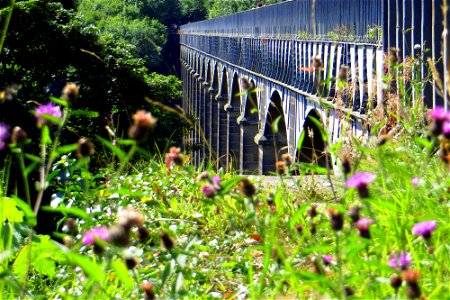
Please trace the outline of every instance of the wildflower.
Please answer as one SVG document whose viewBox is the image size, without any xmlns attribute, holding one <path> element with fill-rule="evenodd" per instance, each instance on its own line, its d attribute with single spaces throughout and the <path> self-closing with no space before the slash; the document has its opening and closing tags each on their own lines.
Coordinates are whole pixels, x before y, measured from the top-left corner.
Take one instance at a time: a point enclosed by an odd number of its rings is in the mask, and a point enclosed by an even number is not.
<svg viewBox="0 0 450 300">
<path fill-rule="evenodd" d="M 181 153 L 181 149 L 177 147 L 171 147 L 170 146 L 169 151 L 165 156 L 167 166 L 169 169 L 172 162 L 176 165 L 178 166 L 182 166 L 184 163 L 184 157 Z"/>
<path fill-rule="evenodd" d="M 143 226 L 139 226 L 138 229 L 137 234 L 138 232 L 138 238 L 140 242 L 145 243 L 149 240 L 150 236 L 150 234 L 148 230 L 144 227 Z"/>
<path fill-rule="evenodd" d="M 201 190 L 204 196 L 209 198 L 213 198 L 216 195 L 217 189 L 215 186 L 209 183 L 206 183 L 201 186 Z"/>
<path fill-rule="evenodd" d="M 221 181 L 219 176 L 213 176 L 211 179 L 211 180 L 216 187 L 220 187 Z"/>
<path fill-rule="evenodd" d="M 161 242 L 164 247 L 165 248 L 169 251 L 174 247 L 175 243 L 172 238 L 171 238 L 167 232 L 164 232 L 160 234 L 160 236 Z"/>
<path fill-rule="evenodd" d="M 433 122 L 430 129 L 431 133 L 437 136 L 441 134 L 443 129 L 443 124 L 450 120 L 450 114 L 442 107 L 438 106 L 431 110 L 427 113 L 427 117 L 433 121 Z"/>
<path fill-rule="evenodd" d="M 411 299 L 419 298 L 421 296 L 421 292 L 420 288 L 418 284 L 418 280 L 420 277 L 420 272 L 417 270 L 407 270 L 402 272 L 402 279 L 406 281 L 407 283 L 406 295 Z"/>
<path fill-rule="evenodd" d="M 353 207 L 349 210 L 348 215 L 352 220 L 353 223 L 357 222 L 360 218 L 360 213 L 361 207 L 357 206 L 356 206 L 354 207 Z"/>
<path fill-rule="evenodd" d="M 347 175 L 350 174 L 351 170 L 351 164 L 348 153 L 346 154 L 341 157 L 341 162 L 342 172 Z"/>
<path fill-rule="evenodd" d="M 284 153 L 286 154 L 282 154 L 281 158 L 283 162 L 284 162 L 287 167 L 290 167 L 292 164 L 292 158 L 290 154 L 288 153 Z"/>
<path fill-rule="evenodd" d="M 332 208 L 328 208 L 328 213 L 330 217 L 331 228 L 336 231 L 340 231 L 343 227 L 344 221 L 342 214 L 342 213 Z"/>
<path fill-rule="evenodd" d="M 144 223 L 144 219 L 145 219 L 142 213 L 136 210 L 132 207 L 127 207 L 119 212 L 118 215 L 118 224 L 125 227 L 126 228 L 130 228 L 134 226 L 142 226 Z"/>
<path fill-rule="evenodd" d="M 362 198 L 368 198 L 369 196 L 369 191 L 367 187 L 368 184 L 373 181 L 376 177 L 376 175 L 371 173 L 365 172 L 361 173 L 358 173 L 349 178 L 344 185 L 348 188 L 357 188 L 360 196 Z"/>
<path fill-rule="evenodd" d="M 63 226 L 64 231 L 68 232 L 72 234 L 77 234 L 78 230 L 77 225 L 75 219 L 71 218 L 67 218 L 65 222 L 64 228 Z"/>
<path fill-rule="evenodd" d="M 4 149 L 6 145 L 6 140 L 8 139 L 9 135 L 9 126 L 3 123 L 0 123 L 0 150 Z"/>
<path fill-rule="evenodd" d="M 130 241 L 130 232 L 129 228 L 127 228 L 118 224 L 111 227 L 108 231 L 109 235 L 109 239 L 112 244 L 119 247 L 125 247 L 129 245 Z"/>
<path fill-rule="evenodd" d="M 21 145 L 26 142 L 27 137 L 27 133 L 21 128 L 17 126 L 13 128 L 11 135 L 11 142 L 16 145 L 20 146 Z"/>
<path fill-rule="evenodd" d="M 286 172 L 286 165 L 284 161 L 280 161 L 276 162 L 276 170 L 279 175 L 284 175 Z"/>
<path fill-rule="evenodd" d="M 69 102 L 74 102 L 78 96 L 79 92 L 79 86 L 74 83 L 67 83 L 64 88 L 62 92 L 62 95 L 65 100 Z"/>
<path fill-rule="evenodd" d="M 420 222 L 415 224 L 412 229 L 412 233 L 415 235 L 420 235 L 425 239 L 427 240 L 431 238 L 431 234 L 436 228 L 437 221 L 435 220 L 428 220 L 430 221 L 426 221 Z"/>
<path fill-rule="evenodd" d="M 90 245 L 94 244 L 97 239 L 99 240 L 108 241 L 109 239 L 109 233 L 106 227 L 95 227 L 85 232 L 82 238 L 82 241 L 83 245 Z"/>
<path fill-rule="evenodd" d="M 422 179 L 417 177 L 413 177 L 411 180 L 411 184 L 414 184 L 412 185 L 417 186 L 423 184 L 423 180 Z"/>
<path fill-rule="evenodd" d="M 308 209 L 307 213 L 310 217 L 311 218 L 315 218 L 313 217 L 317 216 L 317 207 L 314 203 L 312 206 L 311 204 L 309 211 Z"/>
<path fill-rule="evenodd" d="M 389 266 L 395 269 L 399 269 L 406 270 L 407 268 L 412 262 L 411 254 L 407 253 L 399 253 L 401 254 L 392 255 L 388 263 Z"/>
<path fill-rule="evenodd" d="M 137 260 L 133 257 L 128 257 L 126 258 L 125 259 L 125 263 L 128 269 L 131 270 L 135 268 L 137 264 Z"/>
<path fill-rule="evenodd" d="M 333 260 L 333 257 L 328 255 L 324 255 L 326 256 L 323 256 L 323 261 L 324 265 L 328 266 L 329 265 L 330 265 Z"/>
<path fill-rule="evenodd" d="M 128 136 L 132 139 L 137 140 L 143 140 L 151 128 L 155 125 L 157 119 L 152 116 L 151 113 L 147 112 L 144 110 L 139 110 L 132 116 L 133 122 L 128 131 Z"/>
<path fill-rule="evenodd" d="M 356 227 L 359 231 L 360 236 L 364 238 L 370 239 L 369 225 L 373 224 L 373 220 L 365 217 L 362 218 L 361 218 L 356 222 L 354 223 L 355 229 Z"/>
<path fill-rule="evenodd" d="M 92 142 L 86 139 L 82 138 L 78 140 L 78 145 L 76 155 L 79 159 L 80 158 L 88 157 L 94 154 L 95 150 L 94 151 L 94 146 Z"/>
<path fill-rule="evenodd" d="M 393 289 L 397 292 L 402 283 L 402 278 L 396 274 L 395 274 L 391 276 L 390 280 L 390 284 Z"/>
<path fill-rule="evenodd" d="M 244 178 L 240 180 L 238 184 L 240 189 L 241 193 L 248 197 L 252 197 L 256 192 L 256 189 L 254 185 L 250 182 L 248 178 Z"/>
<path fill-rule="evenodd" d="M 211 179 L 211 174 L 209 172 L 205 171 L 203 172 L 202 172 L 196 177 L 195 181 L 196 183 L 200 182 L 204 180 L 208 180 Z"/>
<path fill-rule="evenodd" d="M 450 139 L 450 121 L 445 121 L 442 125 L 442 132 L 445 138 Z"/>
<path fill-rule="evenodd" d="M 155 300 L 156 298 L 155 292 L 154 292 L 153 288 L 153 284 L 149 282 L 145 282 L 139 287 L 144 291 L 145 295 L 145 300 Z"/>
<path fill-rule="evenodd" d="M 60 107 L 53 104 L 53 103 L 50 102 L 48 103 L 40 106 L 36 108 L 35 113 L 36 118 L 37 120 L 38 126 L 52 125 L 54 122 L 44 117 L 47 116 L 54 118 L 60 118 L 62 117 L 62 113 Z"/>
</svg>

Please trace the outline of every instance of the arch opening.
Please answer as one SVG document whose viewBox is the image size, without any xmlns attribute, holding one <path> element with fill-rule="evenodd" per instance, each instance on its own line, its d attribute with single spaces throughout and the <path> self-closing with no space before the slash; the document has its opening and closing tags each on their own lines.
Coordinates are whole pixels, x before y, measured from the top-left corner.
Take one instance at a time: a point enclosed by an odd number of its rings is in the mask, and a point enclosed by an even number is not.
<svg viewBox="0 0 450 300">
<path fill-rule="evenodd" d="M 227 69 L 223 67 L 222 73 L 222 77 L 221 86 L 219 92 L 218 97 L 216 97 L 217 103 L 217 119 L 218 123 L 217 138 L 217 168 L 224 167 L 226 168 L 227 152 L 228 143 L 227 122 L 227 115 L 225 111 L 225 105 L 228 101 L 228 86 Z"/>
<path fill-rule="evenodd" d="M 321 122 L 319 123 L 322 124 L 321 118 L 319 113 L 314 109 L 308 115 L 305 120 L 302 131 L 303 136 L 303 140 L 299 149 L 297 149 L 296 160 L 298 162 L 302 162 L 307 163 L 316 164 L 321 167 L 327 167 L 327 159 L 326 155 L 328 155 L 328 167 L 332 166 L 331 165 L 331 159 L 330 155 L 325 152 L 326 144 L 322 136 L 321 130 L 317 122 Z"/>
<path fill-rule="evenodd" d="M 288 152 L 287 133 L 285 120 L 282 105 L 281 97 L 278 92 L 274 92 L 272 95 L 265 123 L 264 132 L 265 141 L 263 142 L 262 157 L 262 174 L 269 174 L 276 171 L 276 162 L 280 160 L 282 155 Z"/>
<path fill-rule="evenodd" d="M 235 171 L 240 169 L 240 161 L 241 157 L 240 152 L 240 129 L 237 120 L 240 112 L 241 100 L 240 87 L 239 82 L 239 78 L 236 72 L 233 77 L 231 88 L 231 98 L 229 103 L 226 107 L 227 113 L 227 132 L 228 136 L 227 161 L 227 171 Z"/>
<path fill-rule="evenodd" d="M 258 172 L 259 151 L 258 146 L 255 142 L 255 138 L 258 133 L 259 114 L 258 111 L 258 102 L 256 90 L 256 85 L 253 79 L 250 83 L 246 80 L 242 80 L 242 87 L 247 90 L 244 113 L 244 117 L 240 125 L 242 145 L 241 154 L 241 160 L 242 164 L 241 169 L 243 174 L 257 174 Z M 249 87 L 244 86 L 249 84 Z"/>
</svg>

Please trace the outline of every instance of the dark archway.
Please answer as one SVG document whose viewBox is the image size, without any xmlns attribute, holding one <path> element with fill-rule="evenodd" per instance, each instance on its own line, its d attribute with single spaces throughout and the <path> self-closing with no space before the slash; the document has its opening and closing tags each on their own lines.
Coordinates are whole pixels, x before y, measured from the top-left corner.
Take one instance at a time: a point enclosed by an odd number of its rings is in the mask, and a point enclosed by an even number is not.
<svg viewBox="0 0 450 300">
<path fill-rule="evenodd" d="M 315 120 L 323 124 L 320 115 L 317 110 L 313 109 L 309 113 L 305 120 L 302 131 L 302 136 L 303 140 L 301 144 L 300 149 L 297 149 L 296 161 L 299 162 L 311 163 L 316 164 L 322 167 L 327 167 L 327 159 L 325 149 L 326 144 L 322 136 L 321 130 L 319 126 L 312 120 Z M 328 165 L 331 166 L 331 161 L 328 153 Z"/>
<path fill-rule="evenodd" d="M 218 161 L 218 147 L 217 149 L 218 143 L 217 144 L 218 137 L 218 131 L 219 125 L 217 115 L 218 117 L 218 107 L 217 102 L 215 98 L 217 94 L 219 87 L 219 76 L 216 64 L 214 67 L 212 78 L 211 87 L 209 90 L 210 94 L 211 112 L 211 129 L 209 138 L 209 142 L 211 149 L 211 161 Z"/>
<path fill-rule="evenodd" d="M 258 133 L 259 114 L 258 109 L 257 89 L 254 81 L 252 80 L 246 90 L 246 99 L 243 117 L 240 123 L 242 146 L 241 154 L 242 168 L 242 172 L 246 174 L 257 174 L 258 172 L 259 151 L 258 146 L 255 142 L 255 137 Z"/>
<path fill-rule="evenodd" d="M 226 107 L 227 115 L 227 131 L 228 135 L 227 162 L 227 171 L 234 171 L 239 170 L 240 164 L 240 129 L 236 119 L 239 117 L 241 102 L 241 96 L 240 89 L 239 78 L 236 72 L 233 77 L 231 94 L 231 98 L 229 103 Z"/>
<path fill-rule="evenodd" d="M 272 95 L 265 124 L 264 133 L 265 141 L 262 142 L 262 174 L 269 174 L 276 171 L 276 162 L 281 159 L 281 155 L 288 152 L 287 135 L 286 125 L 283 111 L 281 98 L 278 92 L 274 92 Z"/>
</svg>

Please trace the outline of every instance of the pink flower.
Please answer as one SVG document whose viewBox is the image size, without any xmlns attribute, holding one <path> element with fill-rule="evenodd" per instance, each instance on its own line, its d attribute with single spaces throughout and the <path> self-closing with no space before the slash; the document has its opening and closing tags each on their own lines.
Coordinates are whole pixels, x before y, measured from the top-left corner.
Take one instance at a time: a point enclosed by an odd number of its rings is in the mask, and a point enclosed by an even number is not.
<svg viewBox="0 0 450 300">
<path fill-rule="evenodd" d="M 217 188 L 213 185 L 209 183 L 206 183 L 201 186 L 201 190 L 204 196 L 209 198 L 213 198 L 215 195 L 217 191 Z"/>
<path fill-rule="evenodd" d="M 82 238 L 82 241 L 83 245 L 90 245 L 94 244 L 96 239 L 107 241 L 109 240 L 109 234 L 107 228 L 102 226 L 103 227 L 96 227 L 89 230 L 85 232 Z"/>
<path fill-rule="evenodd" d="M 55 118 L 61 118 L 62 114 L 61 110 L 59 106 L 56 106 L 52 103 L 50 102 L 48 103 L 40 106 L 36 108 L 35 115 L 37 119 L 38 124 L 42 126 L 43 125 L 51 125 L 52 123 L 51 121 L 43 117 L 45 115 L 51 116 Z"/>
<path fill-rule="evenodd" d="M 369 226 L 373 224 L 375 222 L 371 219 L 369 219 L 365 217 L 362 217 L 364 218 L 360 218 L 357 222 L 354 223 L 355 228 L 356 228 L 361 231 L 366 230 L 368 230 Z"/>
<path fill-rule="evenodd" d="M 398 268 L 403 270 L 407 270 L 406 269 L 412 262 L 411 254 L 407 253 L 399 253 L 401 254 L 392 255 L 389 260 L 388 265 L 393 268 Z"/>
<path fill-rule="evenodd" d="M 369 192 L 367 186 L 370 183 L 376 178 L 376 175 L 371 173 L 365 172 L 361 173 L 359 173 L 355 174 L 346 181 L 345 186 L 348 188 L 354 188 L 358 189 L 359 194 L 361 198 L 366 198 L 369 196 Z"/>
<path fill-rule="evenodd" d="M 413 177 L 411 180 L 411 184 L 413 184 L 415 186 L 421 185 L 423 182 L 423 180 L 422 179 L 417 177 Z"/>
<path fill-rule="evenodd" d="M 436 106 L 435 108 L 429 111 L 428 110 L 427 117 L 429 118 L 436 122 L 442 122 L 446 120 L 450 120 L 450 114 L 444 108 L 440 106 Z"/>
<path fill-rule="evenodd" d="M 221 181 L 219 176 L 213 176 L 215 177 L 211 177 L 213 178 L 211 179 L 214 184 L 218 187 L 220 187 Z"/>
<path fill-rule="evenodd" d="M 326 256 L 323 256 L 323 261 L 325 265 L 327 265 L 331 264 L 332 260 L 333 262 L 333 257 L 328 255 L 324 255 Z"/>
<path fill-rule="evenodd" d="M 4 149 L 6 145 L 6 140 L 8 139 L 9 135 L 9 126 L 3 123 L 0 123 L 0 150 Z"/>
<path fill-rule="evenodd" d="M 437 221 L 435 220 L 430 220 L 421 222 L 415 224 L 412 229 L 412 233 L 415 235 L 420 235 L 426 239 L 428 239 L 431 237 L 431 233 L 436 229 Z"/>
</svg>

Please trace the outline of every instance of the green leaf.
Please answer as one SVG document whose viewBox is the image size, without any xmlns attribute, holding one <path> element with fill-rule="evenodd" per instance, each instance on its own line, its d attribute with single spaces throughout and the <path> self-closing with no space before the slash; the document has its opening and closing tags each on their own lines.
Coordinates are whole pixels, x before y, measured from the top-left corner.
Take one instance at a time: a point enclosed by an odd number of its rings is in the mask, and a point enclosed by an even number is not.
<svg viewBox="0 0 450 300">
<path fill-rule="evenodd" d="M 58 147 L 54 153 L 52 153 L 52 157 L 53 159 L 57 157 L 62 154 L 69 153 L 73 152 L 73 151 L 77 150 L 78 146 L 78 144 L 76 143 L 72 144 L 71 144 Z"/>
<path fill-rule="evenodd" d="M 25 215 L 27 222 L 28 225 L 32 227 L 36 226 L 37 224 L 37 220 L 36 216 L 28 203 L 25 202 L 19 198 L 15 196 L 12 196 L 12 197 L 16 204 Z"/>
<path fill-rule="evenodd" d="M 61 119 L 50 114 L 40 114 L 39 116 L 45 120 L 50 122 L 56 125 L 60 126 L 62 121 Z M 47 127 L 49 126 L 45 126 L 43 127 Z"/>
<path fill-rule="evenodd" d="M 91 220 L 91 219 L 90 215 L 83 210 L 79 208 L 75 207 L 60 207 L 54 208 L 50 206 L 45 206 L 41 208 L 41 210 L 46 211 L 53 212 L 57 212 L 61 213 L 65 215 L 71 215 L 82 218 L 82 219 L 87 220 Z"/>
<path fill-rule="evenodd" d="M 95 118 L 99 116 L 99 114 L 98 112 L 81 109 L 79 110 L 71 110 L 71 115 L 78 116 L 93 118 Z"/>
<path fill-rule="evenodd" d="M 278 125 L 282 117 L 283 116 L 279 116 L 273 121 L 272 125 L 272 129 L 273 133 L 277 133 L 279 130 Z"/>
<path fill-rule="evenodd" d="M 12 251 L 10 250 L 7 250 L 0 252 L 0 263 L 1 263 L 6 260 L 9 260 L 10 256 L 11 258 Z"/>
<path fill-rule="evenodd" d="M 417 143 L 423 147 L 427 148 L 428 149 L 432 149 L 433 147 L 433 143 L 426 139 L 417 137 L 415 140 L 416 142 Z"/>
<path fill-rule="evenodd" d="M 112 267 L 115 271 L 118 279 L 124 284 L 127 289 L 132 289 L 134 284 L 134 280 L 130 274 L 128 269 L 123 260 L 117 259 L 112 262 Z"/>
<path fill-rule="evenodd" d="M 135 140 L 127 139 L 120 139 L 122 140 L 118 140 L 117 143 L 121 145 L 131 146 L 132 145 L 136 144 L 136 141 Z"/>
<path fill-rule="evenodd" d="M 54 103 L 58 105 L 60 105 L 66 107 L 68 106 L 68 102 L 66 100 L 58 98 L 51 96 L 50 95 L 50 100 Z"/>
<path fill-rule="evenodd" d="M 97 136 L 97 139 L 104 145 L 108 148 L 115 154 L 116 154 L 121 161 L 123 161 L 126 157 L 126 153 L 118 147 L 114 145 L 109 141 L 99 136 Z"/>
<path fill-rule="evenodd" d="M 103 283 L 105 278 L 105 274 L 102 266 L 98 264 L 93 260 L 86 256 L 67 250 L 65 254 L 69 262 L 73 265 L 80 267 L 87 276 L 97 282 L 101 284 Z"/>
<path fill-rule="evenodd" d="M 6 220 L 10 223 L 23 222 L 24 214 L 25 213 L 18 209 L 16 201 L 14 199 L 7 197 L 2 197 L 0 200 L 1 219 L 0 220 L 3 224 Z"/>
</svg>

